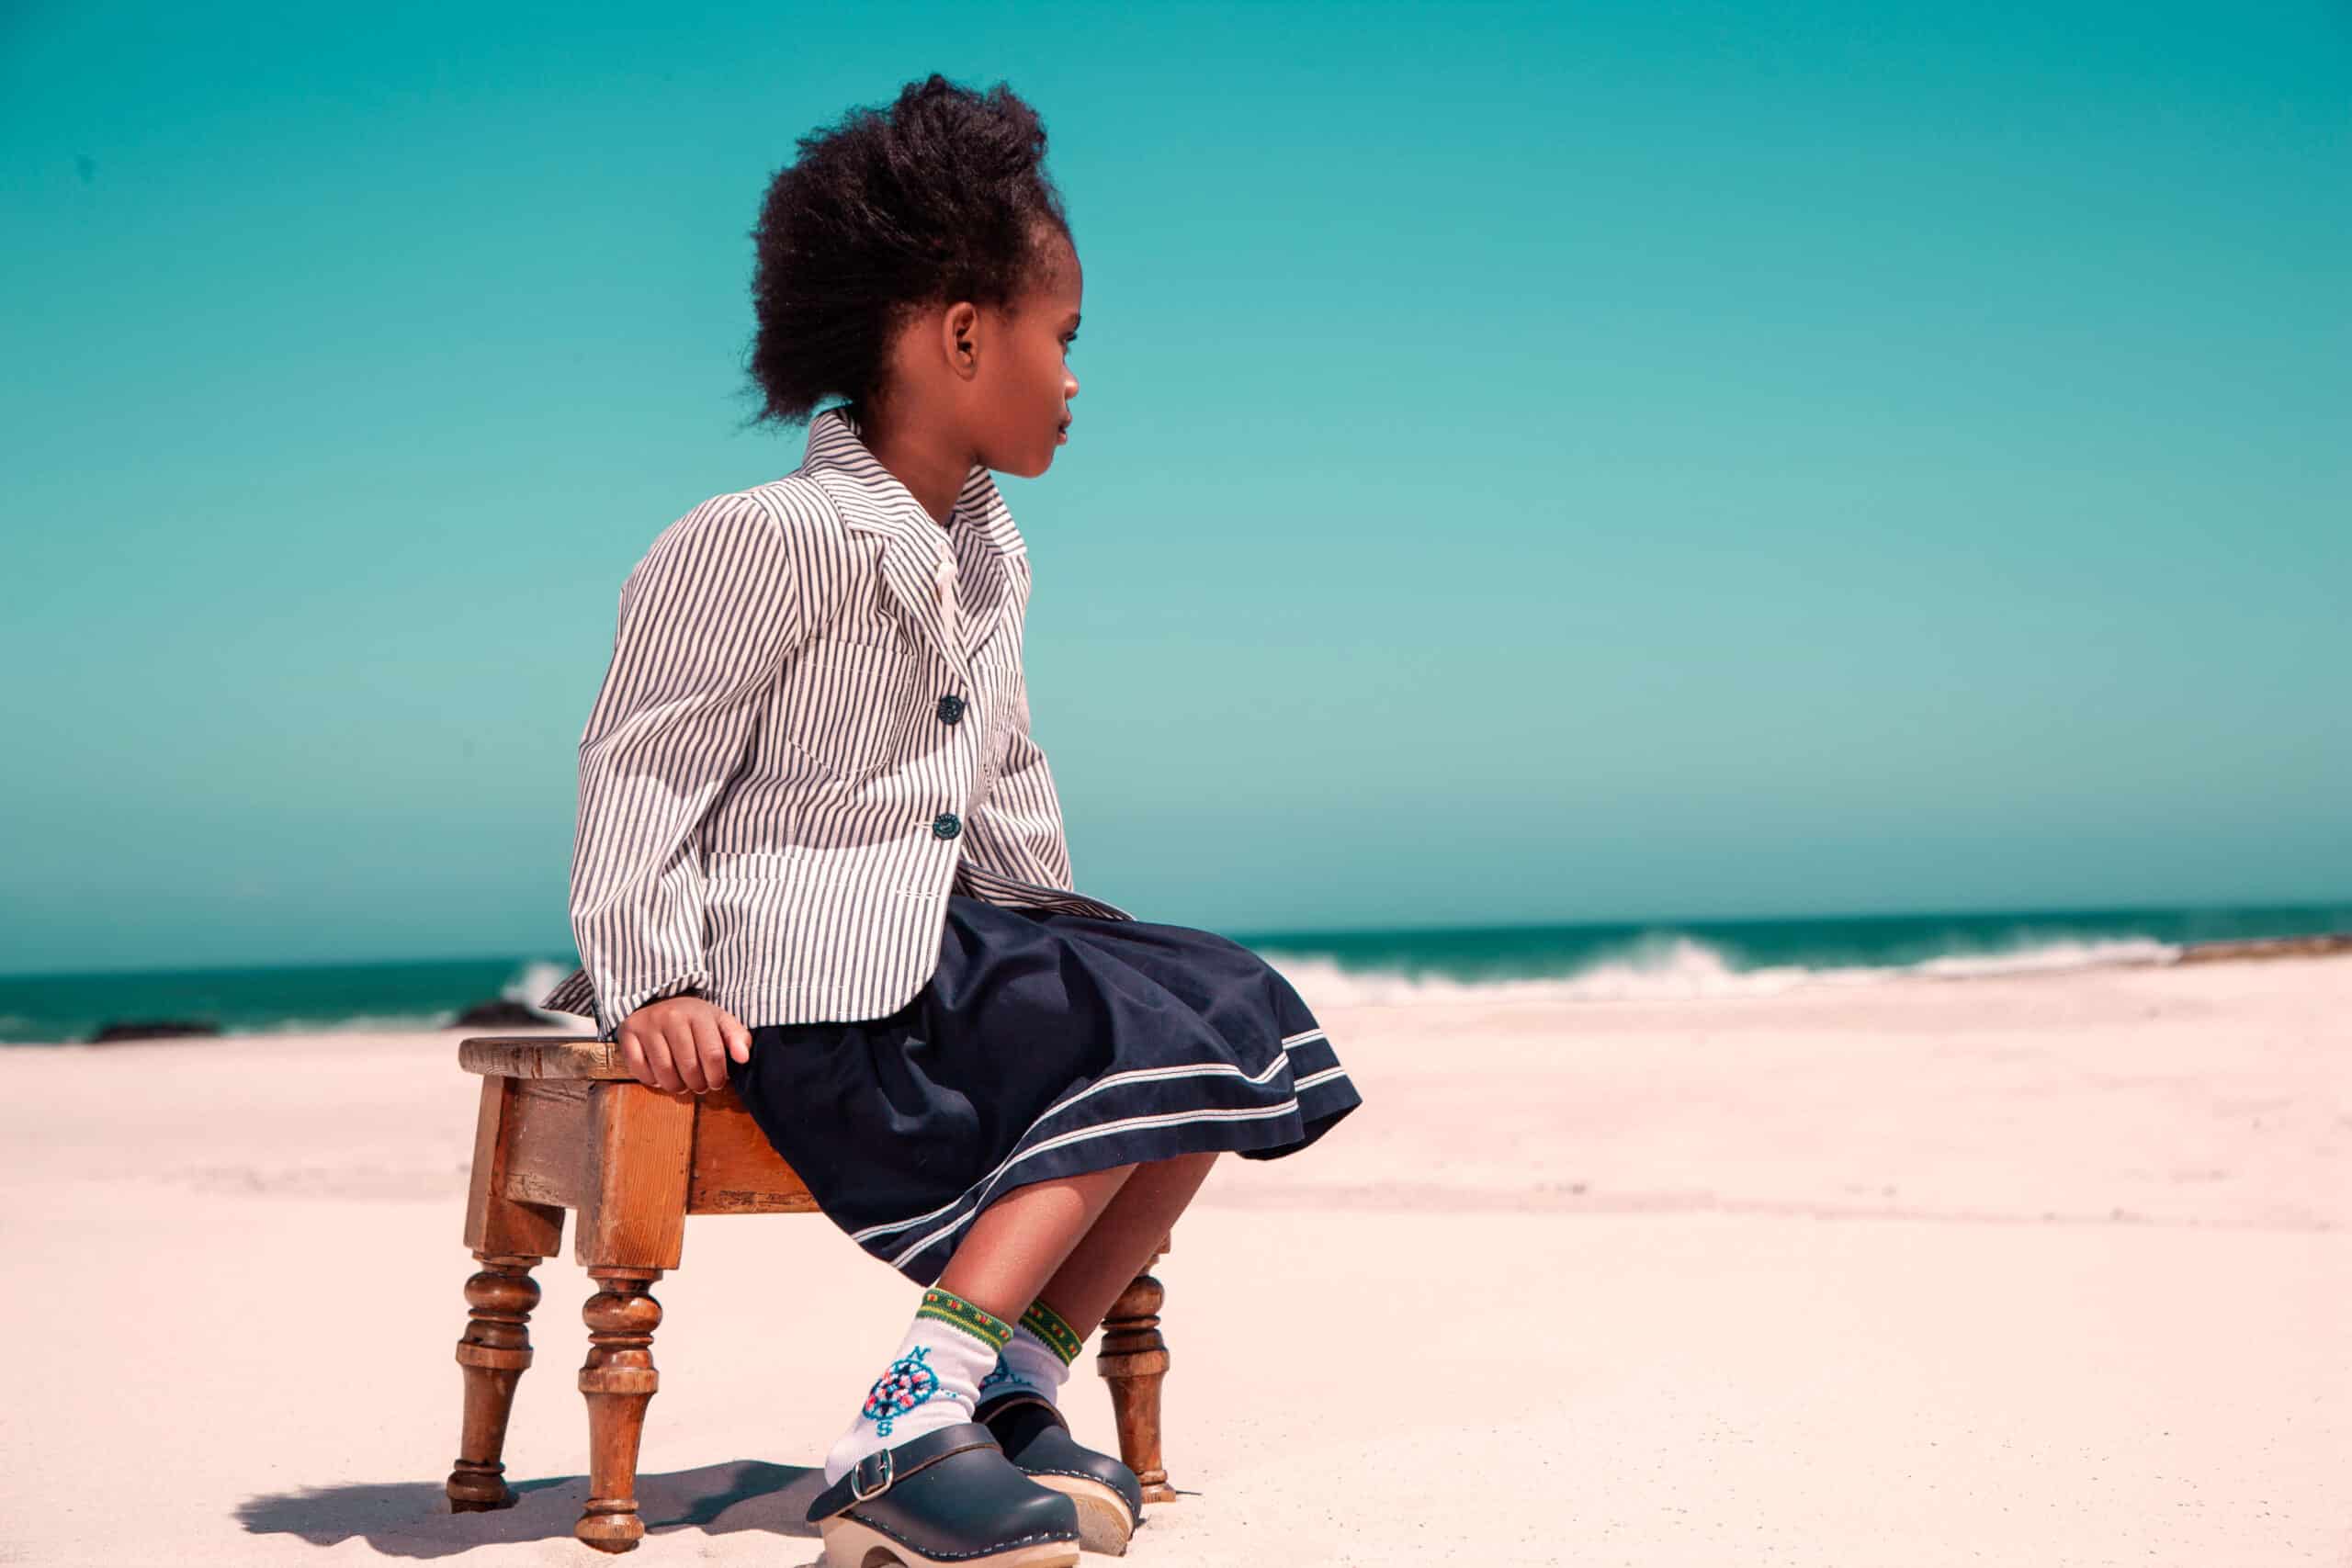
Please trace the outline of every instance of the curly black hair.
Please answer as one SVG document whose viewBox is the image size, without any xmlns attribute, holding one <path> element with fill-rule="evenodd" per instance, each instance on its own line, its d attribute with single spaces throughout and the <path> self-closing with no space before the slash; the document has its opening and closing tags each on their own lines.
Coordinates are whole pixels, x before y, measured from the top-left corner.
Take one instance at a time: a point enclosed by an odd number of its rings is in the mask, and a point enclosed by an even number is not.
<svg viewBox="0 0 2352 1568">
<path fill-rule="evenodd" d="M 752 234 L 757 249 L 752 288 L 757 325 L 747 368 L 764 406 L 746 423 L 801 423 L 829 394 L 843 397 L 859 416 L 886 400 L 889 344 L 910 310 L 963 299 L 996 308 L 1007 307 L 1038 278 L 1046 235 L 1071 236 L 1059 192 L 1043 168 L 1046 134 L 1035 110 L 1001 83 L 979 95 L 936 73 L 904 87 L 887 112 L 862 106 L 797 141 L 799 159 L 772 178 Z"/>
</svg>

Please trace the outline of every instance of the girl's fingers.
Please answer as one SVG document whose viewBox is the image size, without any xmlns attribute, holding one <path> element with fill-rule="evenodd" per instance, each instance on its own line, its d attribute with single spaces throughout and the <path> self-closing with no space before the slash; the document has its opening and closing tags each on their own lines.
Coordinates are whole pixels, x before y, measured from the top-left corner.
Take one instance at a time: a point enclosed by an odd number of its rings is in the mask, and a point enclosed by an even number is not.
<svg viewBox="0 0 2352 1568">
<path fill-rule="evenodd" d="M 727 1061 L 748 1062 L 751 1032 L 730 1014 L 716 1006 L 696 1005 L 665 1010 L 661 1021 L 624 1026 L 618 1035 L 625 1063 L 637 1080 L 669 1093 L 691 1092 L 699 1095 L 725 1087 L 729 1080 Z"/>
<path fill-rule="evenodd" d="M 695 1072 L 701 1081 L 700 1092 L 707 1092 L 724 1086 L 727 1082 L 725 1047 L 716 1021 L 709 1009 L 696 1011 L 691 1024 L 695 1062 Z"/>
<path fill-rule="evenodd" d="M 674 1093 L 683 1091 L 683 1084 L 674 1062 L 672 1043 L 666 1032 L 654 1030 L 650 1035 L 646 1047 L 647 1060 L 654 1074 L 653 1086 L 666 1092 Z"/>
<path fill-rule="evenodd" d="M 705 1091 L 700 1057 L 691 1022 L 684 1019 L 672 1021 L 664 1032 L 670 1046 L 673 1067 L 686 1092 L 699 1094 Z"/>
</svg>

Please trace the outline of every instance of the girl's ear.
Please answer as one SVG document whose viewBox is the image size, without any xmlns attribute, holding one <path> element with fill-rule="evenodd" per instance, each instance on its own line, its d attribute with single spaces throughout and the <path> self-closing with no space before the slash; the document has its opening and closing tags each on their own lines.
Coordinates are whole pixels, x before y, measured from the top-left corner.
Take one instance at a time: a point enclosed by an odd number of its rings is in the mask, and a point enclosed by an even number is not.
<svg viewBox="0 0 2352 1568">
<path fill-rule="evenodd" d="M 957 373 L 968 374 L 974 369 L 980 341 L 979 313 L 969 301 L 957 301 L 947 308 L 938 321 L 939 344 L 949 367 Z"/>
</svg>

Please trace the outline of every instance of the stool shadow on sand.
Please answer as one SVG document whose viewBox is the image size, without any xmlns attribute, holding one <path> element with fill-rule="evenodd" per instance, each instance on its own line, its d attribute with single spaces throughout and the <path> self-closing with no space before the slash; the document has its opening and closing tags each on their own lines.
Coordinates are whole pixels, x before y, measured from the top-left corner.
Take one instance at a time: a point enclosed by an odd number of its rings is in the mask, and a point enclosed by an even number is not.
<svg viewBox="0 0 2352 1568">
<path fill-rule="evenodd" d="M 490 1544 L 553 1539 L 571 1534 L 589 1494 L 589 1477 L 574 1475 L 510 1481 L 514 1503 L 490 1513 L 453 1513 L 442 1483 L 423 1482 L 347 1485 L 258 1495 L 239 1506 L 236 1517 L 249 1534 L 294 1536 L 321 1548 L 360 1537 L 386 1556 L 420 1559 L 447 1557 Z M 642 1532 L 690 1531 L 719 1535 L 754 1529 L 778 1540 L 778 1565 L 820 1561 L 820 1532 L 803 1519 L 808 1504 L 824 1485 L 820 1469 L 745 1460 L 636 1478 L 636 1499 Z M 802 1560 L 789 1537 L 806 1539 L 808 1555 Z"/>
<path fill-rule="evenodd" d="M 587 1407 L 589 1475 L 572 1533 L 585 1544 L 611 1553 L 633 1549 L 648 1529 L 637 1465 L 647 1406 L 660 1385 L 652 1351 L 664 1314 L 650 1288 L 680 1261 L 687 1214 L 818 1213 L 805 1185 L 775 1152 L 730 1087 L 702 1095 L 663 1093 L 637 1081 L 606 1042 L 526 1036 L 461 1040 L 459 1066 L 482 1077 L 463 1238 L 479 1268 L 463 1287 L 469 1315 L 455 1355 L 462 1371 L 463 1411 L 459 1454 L 444 1484 L 448 1507 L 459 1515 L 513 1511 L 524 1495 L 505 1480 L 502 1458 L 513 1400 L 535 1354 L 530 1332 L 541 1292 L 531 1270 L 560 1250 L 566 1212 L 575 1213 L 574 1256 L 596 1288 L 582 1309 L 589 1345 L 576 1382 Z M 1170 1359 L 1159 1328 L 1163 1288 L 1148 1271 L 1137 1276 L 1105 1316 L 1096 1366 L 1110 1388 L 1122 1459 L 1142 1483 L 1147 1503 L 1173 1502 L 1160 1443 L 1161 1384 Z M 751 1475 L 815 1477 L 782 1467 L 730 1465 L 678 1474 L 729 1478 L 663 1510 L 695 1517 Z M 811 1534 L 798 1513 L 771 1520 L 768 1493 L 747 1493 L 763 1525 L 791 1534 Z M 502 1533 L 500 1525 L 484 1520 L 475 1540 Z"/>
</svg>

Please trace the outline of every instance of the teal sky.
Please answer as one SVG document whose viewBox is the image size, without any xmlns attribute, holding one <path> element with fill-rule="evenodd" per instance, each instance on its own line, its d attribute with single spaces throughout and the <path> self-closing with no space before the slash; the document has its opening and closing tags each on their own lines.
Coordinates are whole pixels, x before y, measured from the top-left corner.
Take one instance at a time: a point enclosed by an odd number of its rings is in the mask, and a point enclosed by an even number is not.
<svg viewBox="0 0 2352 1568">
<path fill-rule="evenodd" d="M 930 72 L 1022 91 L 1043 113 L 1087 274 L 1074 438 L 1044 478 L 1002 480 L 1035 567 L 1027 642 L 1035 724 L 1060 787 L 1080 886 L 1147 917 L 1230 930 L 2344 898 L 2352 889 L 2352 23 L 2340 5 L 1657 5 L 473 6 L 10 6 L 0 23 L 0 390 L 7 590 L 0 623 L 0 969 L 563 953 L 578 736 L 608 656 L 619 584 L 658 531 L 700 500 L 796 468 L 804 434 L 743 433 L 751 223 L 797 136 Z"/>
</svg>

